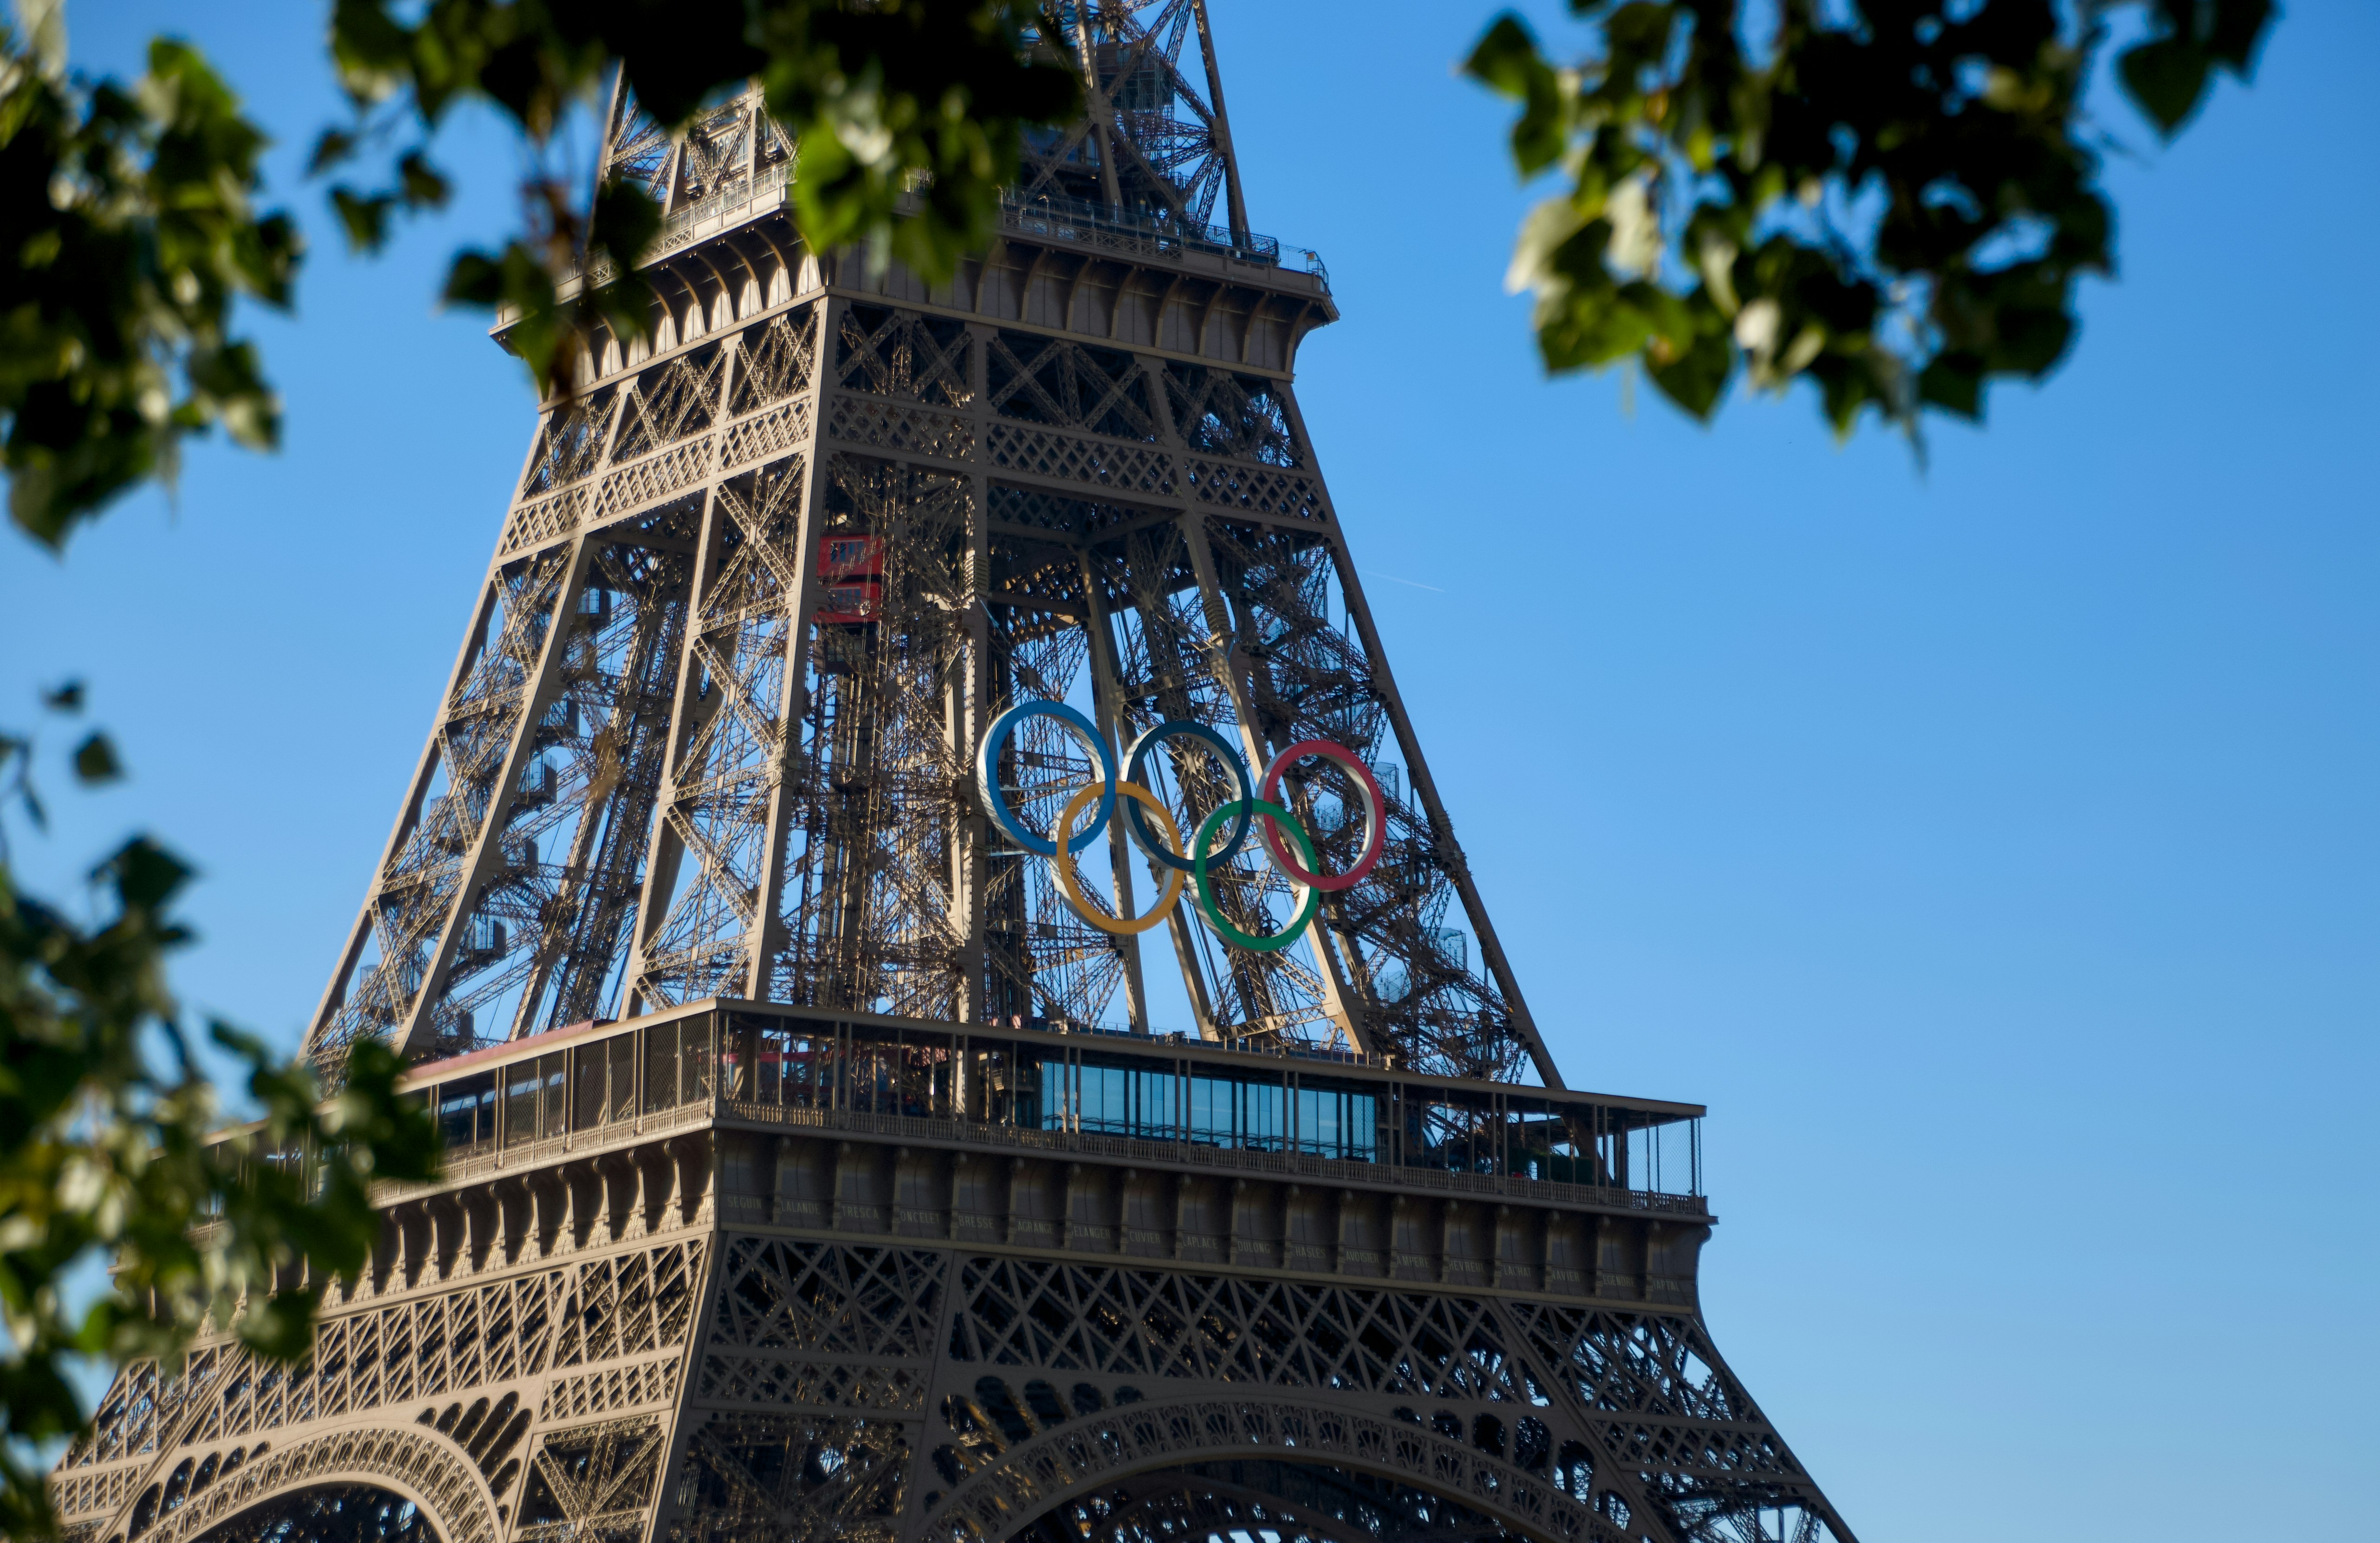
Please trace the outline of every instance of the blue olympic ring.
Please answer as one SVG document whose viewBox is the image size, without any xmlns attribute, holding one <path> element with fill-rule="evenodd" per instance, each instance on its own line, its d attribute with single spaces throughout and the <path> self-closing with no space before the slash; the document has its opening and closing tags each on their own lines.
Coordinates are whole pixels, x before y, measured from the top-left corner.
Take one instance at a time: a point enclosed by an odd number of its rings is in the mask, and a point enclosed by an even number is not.
<svg viewBox="0 0 2380 1543">
<path fill-rule="evenodd" d="M 1235 747 L 1215 729 L 1193 720 L 1168 720 L 1148 730 L 1135 739 L 1126 754 L 1125 781 L 1146 787 L 1151 785 L 1144 773 L 1149 755 L 1167 738 L 1186 737 L 1198 741 L 1229 769 L 1236 785 L 1231 799 L 1238 805 L 1230 840 L 1205 860 L 1218 867 L 1237 854 L 1249 834 L 1256 795 L 1247 765 Z M 1184 873 L 1196 871 L 1193 861 L 1167 851 L 1148 828 L 1142 809 L 1135 804 L 1127 804 L 1124 810 L 1126 828 L 1137 844 L 1154 860 Z"/>
<path fill-rule="evenodd" d="M 1016 704 L 994 718 L 977 757 L 979 789 L 988 812 L 1002 831 L 1023 848 L 1043 857 L 1055 857 L 1058 849 L 1052 839 L 1034 834 L 1007 805 L 997 775 L 1000 750 L 1017 724 L 1029 716 L 1049 716 L 1063 723 L 1096 752 L 1104 784 L 1096 815 L 1068 840 L 1068 852 L 1080 852 L 1104 829 L 1113 813 L 1118 778 L 1114 756 L 1106 739 L 1084 715 L 1061 702 L 1032 700 Z"/>
</svg>

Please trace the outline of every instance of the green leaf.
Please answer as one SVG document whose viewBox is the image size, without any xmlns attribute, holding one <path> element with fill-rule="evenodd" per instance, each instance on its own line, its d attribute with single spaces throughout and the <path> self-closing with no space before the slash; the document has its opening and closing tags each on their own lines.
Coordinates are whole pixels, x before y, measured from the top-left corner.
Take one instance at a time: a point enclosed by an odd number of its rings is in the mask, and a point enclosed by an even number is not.
<svg viewBox="0 0 2380 1543">
<path fill-rule="evenodd" d="M 121 763 L 109 739 L 103 733 L 93 732 L 81 742 L 73 753 L 71 763 L 77 779 L 86 786 L 102 784 L 119 781 L 124 774 Z"/>
<path fill-rule="evenodd" d="M 2272 0 L 2213 0 L 2211 22 L 2204 41 L 2209 54 L 2244 79 L 2252 73 L 2255 57 L 2278 13 Z"/>
<path fill-rule="evenodd" d="M 1678 18 L 1676 6 L 1658 0 L 1631 0 L 1612 12 L 1603 26 L 1608 49 L 1614 59 L 1658 61 L 1667 54 Z"/>
<path fill-rule="evenodd" d="M 1978 420 L 1982 416 L 1982 396 L 1985 377 L 1982 359 L 1973 354 L 1947 352 L 1937 356 L 1919 373 L 1917 389 L 1921 400 L 1966 420 Z"/>
<path fill-rule="evenodd" d="M 317 1287 L 273 1293 L 261 1302 L 252 1300 L 238 1321 L 239 1338 L 259 1355 L 286 1365 L 302 1360 L 311 1348 L 314 1315 L 322 1294 Z"/>
<path fill-rule="evenodd" d="M 294 225 L 253 208 L 267 138 L 198 51 L 182 43 L 159 38 L 147 50 L 148 75 L 131 85 L 110 78 L 69 80 L 13 55 L 0 69 L 0 140 L 9 170 L 0 183 L 0 468 L 7 476 L 10 519 L 38 542 L 59 550 L 74 529 L 144 481 L 172 476 L 182 440 L 222 423 L 252 443 L 261 392 L 224 395 L 200 378 L 242 346 L 230 329 L 239 298 L 285 306 L 299 253 Z"/>
<path fill-rule="evenodd" d="M 1507 97 L 1525 103 L 1535 76 L 1547 69 L 1533 34 L 1517 13 L 1507 11 L 1496 17 L 1462 67 L 1464 72 Z"/>
<path fill-rule="evenodd" d="M 1754 387 L 1784 391 L 1809 381 L 1828 423 L 1845 433 L 1870 407 L 1922 450 L 1921 412 L 1979 416 L 1992 382 L 2047 375 L 2071 352 L 2080 278 L 2113 271 L 2112 211 L 2099 182 L 2102 136 L 2087 119 L 2083 92 L 2110 49 L 2121 87 L 2168 137 L 2199 107 L 2215 67 L 2244 73 L 2273 24 L 2274 0 L 2113 0 L 2075 9 L 2031 0 L 1921 0 L 1912 6 L 1783 6 L 1754 50 L 1741 34 L 1742 6 L 1694 0 L 1572 0 L 1571 12 L 1596 34 L 1566 69 L 1557 69 L 1517 15 L 1499 16 L 1464 63 L 1466 73 L 1521 104 L 1512 130 L 1515 164 L 1525 174 L 1559 164 L 1570 187 L 1533 213 L 1516 244 L 1511 283 L 1533 289 L 1538 351 L 1551 372 L 1634 362 L 1690 416 L 1715 413 L 1740 358 Z M 2122 5 L 2146 13 L 2145 39 L 2131 48 L 2111 43 L 2094 19 Z"/>
<path fill-rule="evenodd" d="M 27 51 L 37 72 L 52 79 L 65 74 L 68 65 L 64 0 L 18 0 L 17 10 L 18 22 L 27 38 Z"/>
<path fill-rule="evenodd" d="M 1697 419 L 1706 421 L 1717 407 L 1735 366 L 1735 350 L 1729 337 L 1721 332 L 1701 332 L 1682 349 L 1673 349 L 1662 358 L 1647 352 L 1647 374 L 1666 395 Z"/>
<path fill-rule="evenodd" d="M 1559 159 L 1568 135 L 1568 115 L 1559 75 L 1542 59 L 1534 37 L 1517 16 L 1508 12 L 1496 18 L 1464 64 L 1465 71 L 1500 92 L 1523 101 L 1525 108 L 1512 131 L 1511 143 L 1515 164 L 1524 177 L 1535 175 Z"/>
<path fill-rule="evenodd" d="M 71 679 L 51 690 L 42 694 L 42 706 L 50 711 L 70 713 L 79 712 L 84 705 L 86 691 L 85 683 L 79 679 Z"/>
<path fill-rule="evenodd" d="M 418 149 L 406 153 L 397 164 L 405 205 L 411 210 L 444 208 L 451 196 L 451 185 L 445 176 L 435 169 L 422 152 Z"/>
<path fill-rule="evenodd" d="M 322 175 L 330 170 L 353 159 L 358 148 L 359 141 L 356 136 L 344 130 L 333 128 L 321 131 L 308 159 L 305 173 L 310 177 Z"/>
<path fill-rule="evenodd" d="M 610 257 L 624 273 L 631 272 L 661 233 L 664 218 L 660 204 L 641 187 L 616 179 L 608 179 L 598 188 L 589 221 L 589 245 L 591 251 Z"/>
<path fill-rule="evenodd" d="M 2119 75 L 2128 94 L 2169 140 L 2184 124 L 2203 96 L 2212 59 L 2208 53 L 2194 43 L 2180 38 L 2167 38 L 2137 45 L 2119 59 Z"/>
<path fill-rule="evenodd" d="M 392 1181 L 428 1182 L 440 1173 L 440 1147 L 436 1125 L 425 1111 L 402 1100 L 395 1086 L 407 1068 L 396 1051 L 381 1040 L 358 1040 L 349 1050 L 341 1092 L 327 1118 L 327 1129 L 370 1152 L 370 1176 Z"/>
<path fill-rule="evenodd" d="M 478 249 L 465 249 L 453 258 L 441 298 L 446 301 L 492 309 L 503 300 L 505 291 L 503 265 L 499 261 Z"/>
<path fill-rule="evenodd" d="M 365 195 L 344 184 L 332 188 L 329 199 L 341 224 L 350 248 L 362 253 L 381 250 L 388 238 L 389 218 L 396 201 L 395 196 L 387 193 Z"/>
<path fill-rule="evenodd" d="M 101 865 L 95 876 L 111 881 L 120 904 L 127 912 L 158 912 L 187 882 L 194 872 L 174 855 L 145 836 L 135 836 Z"/>
</svg>

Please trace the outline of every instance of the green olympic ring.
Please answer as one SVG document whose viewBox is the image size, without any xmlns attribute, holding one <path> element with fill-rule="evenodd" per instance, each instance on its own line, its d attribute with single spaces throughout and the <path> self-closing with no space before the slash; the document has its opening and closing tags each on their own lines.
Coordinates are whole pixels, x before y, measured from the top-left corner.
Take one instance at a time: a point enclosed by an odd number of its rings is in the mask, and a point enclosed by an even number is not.
<svg viewBox="0 0 2380 1543">
<path fill-rule="evenodd" d="M 1235 747 L 1222 735 L 1195 721 L 1167 721 L 1138 737 L 1129 752 L 1129 771 L 1119 778 L 1113 749 L 1088 719 L 1061 702 L 1034 700 L 1017 703 L 994 719 L 978 753 L 977 771 L 986 811 L 1018 846 L 1055 862 L 1064 903 L 1090 924 L 1114 935 L 1149 929 L 1180 901 L 1185 871 L 1194 879 L 1197 909 L 1224 941 L 1253 952 L 1272 953 L 1285 949 L 1311 926 L 1319 910 L 1322 891 L 1352 887 L 1378 861 L 1385 827 L 1385 803 L 1369 772 L 1351 751 L 1319 739 L 1294 744 L 1276 757 L 1260 786 L 1253 784 Z M 1051 837 L 1037 835 L 1009 806 L 997 774 L 1000 751 L 1020 720 L 1036 714 L 1056 718 L 1089 746 L 1099 760 L 1099 778 L 1071 796 Z M 1317 849 L 1307 832 L 1285 805 L 1255 796 L 1278 784 L 1289 766 L 1306 755 L 1324 755 L 1348 768 L 1366 794 L 1368 830 L 1366 848 L 1354 868 L 1338 876 L 1318 876 Z M 1160 741 L 1179 735 L 1196 739 L 1231 771 L 1244 796 L 1221 803 L 1196 827 L 1184 858 L 1166 849 L 1174 828 L 1162 802 L 1135 779 Z M 1086 846 L 1110 819 L 1120 793 L 1126 797 L 1125 833 L 1156 862 L 1172 870 L 1158 902 L 1136 918 L 1111 917 L 1088 902 L 1068 858 Z M 1299 897 L 1294 915 L 1281 931 L 1265 936 L 1244 931 L 1224 916 L 1216 899 L 1209 869 L 1232 858 L 1260 816 L 1265 828 L 1263 845 Z M 1224 820 L 1233 821 L 1230 839 L 1220 851 L 1209 851 Z M 1145 803 L 1168 837 L 1161 841 L 1140 817 Z M 1304 866 L 1291 859 L 1280 838 L 1283 831 L 1304 857 Z M 1099 810 L 1079 832 L 1074 823 L 1095 800 Z"/>
<path fill-rule="evenodd" d="M 1290 923 L 1280 932 L 1263 937 L 1241 930 L 1223 916 L 1215 901 L 1208 873 L 1208 848 L 1221 821 L 1242 812 L 1269 816 L 1277 828 L 1287 832 L 1301 851 L 1309 871 L 1319 860 L 1307 834 L 1293 814 L 1281 805 L 1259 799 L 1239 799 L 1217 806 L 1199 826 L 1191 843 L 1193 876 L 1199 908 L 1220 936 L 1244 949 L 1265 953 L 1277 952 L 1288 946 L 1307 928 L 1319 909 L 1320 891 L 1315 886 L 1293 881 L 1293 888 L 1303 892 L 1303 901 Z"/>
</svg>

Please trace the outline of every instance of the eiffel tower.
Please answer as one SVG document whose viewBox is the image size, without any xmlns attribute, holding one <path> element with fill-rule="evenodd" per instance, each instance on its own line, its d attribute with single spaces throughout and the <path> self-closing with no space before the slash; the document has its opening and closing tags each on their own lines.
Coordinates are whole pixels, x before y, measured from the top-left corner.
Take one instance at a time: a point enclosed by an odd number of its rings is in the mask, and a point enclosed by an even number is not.
<svg viewBox="0 0 2380 1543">
<path fill-rule="evenodd" d="M 657 1543 L 1536 1539 L 1549 1543 L 1852 1543 L 1852 1535 L 1715 1349 L 1698 1310 L 1700 1107 L 1569 1089 L 1548 1053 L 1483 905 L 1400 696 L 1291 385 L 1299 344 L 1338 316 L 1320 261 L 1250 231 L 1202 0 L 1096 0 L 1055 39 L 1088 83 L 1086 117 L 1030 145 L 992 245 L 947 285 L 801 243 L 785 213 L 791 147 L 749 95 L 670 134 L 615 100 L 604 161 L 665 200 L 650 333 L 589 351 L 579 390 L 543 409 L 427 746 L 308 1040 L 326 1066 L 360 1035 L 401 1044 L 449 1143 L 442 1182 L 391 1189 L 370 1270 L 328 1287 L 311 1360 L 285 1372 L 214 1337 L 176 1379 L 128 1366 L 53 1487 L 77 1543 Z M 1181 821 L 1247 793 L 1218 742 L 1256 766 L 1317 738 L 1351 748 L 1380 784 L 1377 801 L 1336 761 L 1298 759 L 1283 791 L 1328 872 L 1378 859 L 1281 950 L 1230 942 L 1278 929 L 1300 897 L 1252 839 L 1147 932 L 1111 931 L 1168 877 L 1127 844 L 1122 817 L 1083 852 L 1082 904 L 990 814 L 975 759 L 1001 713 L 1031 701 L 1075 704 L 1114 759 L 1156 726 L 1188 720 L 1220 737 L 1159 736 L 1141 774 Z M 1034 832 L 1105 772 L 1083 736 L 1042 712 L 994 747 L 992 793 Z"/>
</svg>

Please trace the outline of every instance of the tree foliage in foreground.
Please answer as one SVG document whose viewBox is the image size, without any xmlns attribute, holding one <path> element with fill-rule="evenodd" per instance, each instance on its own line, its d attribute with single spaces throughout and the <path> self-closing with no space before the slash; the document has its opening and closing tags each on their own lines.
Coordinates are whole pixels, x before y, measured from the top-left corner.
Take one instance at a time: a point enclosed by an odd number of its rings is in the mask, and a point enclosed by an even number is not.
<svg viewBox="0 0 2380 1543">
<path fill-rule="evenodd" d="M 1740 368 L 1755 388 L 1813 378 L 1839 431 L 1868 409 L 1912 431 L 1925 407 L 1975 417 L 1990 379 L 2043 375 L 2070 347 L 2078 277 L 2111 267 L 2111 217 L 2082 98 L 2120 12 L 2146 26 L 2114 59 L 2122 91 L 2168 136 L 2188 121 L 2217 70 L 2245 77 L 2273 14 L 2266 0 L 1774 0 L 1774 36 L 1749 44 L 1740 0 L 1572 0 L 1600 40 L 1589 59 L 1558 67 L 1514 17 L 1498 19 L 1468 61 L 1472 74 L 1524 103 L 1512 146 L 1524 175 L 1559 169 L 1572 186 L 1532 216 L 1516 256 L 1548 365 L 1559 371 L 1634 358 L 1687 411 L 1707 417 Z M 660 227 L 660 212 L 640 190 L 596 185 L 567 135 L 619 78 L 664 126 L 754 79 L 797 146 L 792 206 L 804 237 L 821 249 L 856 243 L 938 279 L 990 237 L 1026 131 L 1075 115 L 1081 84 L 1058 53 L 1027 38 L 1054 24 L 1024 0 L 328 0 L 330 55 L 351 111 L 315 141 L 311 161 L 351 247 L 377 249 L 401 217 L 449 200 L 437 137 L 460 105 L 495 110 L 526 147 L 519 229 L 501 249 L 457 253 L 443 288 L 449 301 L 516 312 L 512 336 L 540 389 L 561 389 L 591 326 L 642 332 L 647 298 L 632 264 Z M 203 1324 L 228 1326 L 262 1355 L 289 1362 L 307 1351 L 322 1281 L 361 1269 L 377 1229 L 368 1185 L 434 1172 L 435 1132 L 396 1100 L 394 1052 L 361 1043 L 328 1104 L 306 1072 L 220 1024 L 212 1037 L 244 1066 L 261 1124 L 210 1145 L 219 1108 L 192 1061 L 164 966 L 189 935 L 170 912 L 189 871 L 161 845 L 136 837 L 95 870 L 96 920 L 19 891 L 0 842 L 0 1536 L 29 1538 L 54 1531 L 32 1447 L 85 1428 L 67 1375 L 77 1357 L 176 1359 Z M 243 445 L 277 443 L 279 403 L 234 316 L 242 299 L 286 308 L 302 249 L 291 220 L 256 208 L 266 137 L 196 49 L 161 38 L 134 82 L 70 73 L 59 0 L 18 0 L 19 27 L 0 30 L 0 452 L 14 524 L 52 551 L 128 490 L 172 475 L 181 442 L 220 427 Z M 0 735 L 0 774 L 36 825 L 30 743 Z M 86 784 L 120 774 L 105 737 L 88 735 L 70 757 Z M 76 1306 L 70 1283 L 111 1257 L 115 1278 Z M 49 705 L 79 711 L 79 687 Z"/>
<path fill-rule="evenodd" d="M 662 217 L 641 190 L 601 186 L 564 152 L 565 128 L 599 109 L 616 78 L 665 126 L 755 78 L 798 145 L 793 208 L 806 237 L 821 248 L 857 242 L 938 277 L 990 236 L 1027 127 L 1071 117 L 1080 99 L 1071 68 L 1023 46 L 1032 7 L 997 0 L 331 0 L 330 53 L 352 113 L 317 140 L 311 162 L 351 246 L 377 249 L 402 214 L 444 204 L 452 183 L 433 157 L 438 134 L 458 106 L 477 103 L 504 115 L 528 150 L 519 232 L 499 249 L 458 252 L 444 286 L 447 300 L 517 313 L 511 337 L 541 389 L 561 389 L 596 320 L 634 336 L 646 327 L 646 291 L 632 269 Z M 169 913 L 189 870 L 160 844 L 136 837 L 94 872 L 103 914 L 89 925 L 18 889 L 0 842 L 0 1537 L 34 1538 L 55 1531 L 35 1453 L 88 1428 L 67 1375 L 78 1359 L 159 1358 L 170 1374 L 193 1335 L 211 1323 L 282 1363 L 307 1354 L 322 1282 L 359 1270 L 379 1231 L 369 1185 L 435 1173 L 435 1130 L 395 1096 L 400 1063 L 385 1045 L 358 1044 L 328 1104 L 307 1070 L 220 1023 L 209 1032 L 243 1066 L 261 1124 L 210 1143 L 222 1111 L 193 1060 L 165 980 L 165 959 L 190 936 Z M 241 298 L 285 309 L 302 249 L 289 217 L 256 209 L 266 136 L 196 49 L 161 38 L 136 82 L 71 75 L 58 0 L 19 0 L 18 30 L 0 29 L 0 448 L 15 525 L 52 551 L 128 490 L 172 475 L 181 442 L 220 425 L 241 444 L 277 443 L 280 408 L 253 346 L 232 332 Z M 42 824 L 28 738 L 0 735 L 0 769 L 25 816 Z M 106 738 L 93 733 L 72 754 L 77 777 L 98 784 L 121 774 Z M 112 1260 L 114 1281 L 78 1305 L 73 1284 Z M 612 282 L 565 295 L 565 281 L 607 261 Z M 79 686 L 52 694 L 55 710 L 79 711 Z"/>
<path fill-rule="evenodd" d="M 27 31 L 0 41 L 0 461 L 7 471 L 11 519 L 23 530 L 55 548 L 73 523 L 151 478 L 171 478 L 180 440 L 221 424 L 237 442 L 261 449 L 278 442 L 279 410 L 252 345 L 231 335 L 231 310 L 239 297 L 285 308 L 300 250 L 298 234 L 285 214 L 258 214 L 252 201 L 266 136 L 240 115 L 237 99 L 193 48 L 164 38 L 150 46 L 147 73 L 136 81 L 72 82 L 66 68 L 63 22 L 55 6 L 28 6 Z"/>
<path fill-rule="evenodd" d="M 1053 49 L 1026 46 L 1039 16 L 1021 0 L 329 0 L 330 58 L 352 111 L 319 136 L 310 161 L 352 247 L 377 250 L 404 214 L 444 205 L 454 184 L 435 157 L 440 131 L 467 104 L 494 110 L 526 148 L 518 232 L 501 248 L 457 252 L 443 289 L 448 301 L 518 313 L 509 336 L 542 391 L 565 389 L 586 334 L 600 318 L 628 336 L 643 333 L 649 297 L 632 264 L 659 229 L 660 212 L 639 188 L 595 185 L 583 128 L 604 105 L 616 71 L 646 112 L 671 127 L 754 79 L 796 146 L 792 212 L 806 238 L 822 249 L 857 242 L 938 279 L 990 237 L 1027 128 L 1068 121 L 1080 107 L 1080 79 Z M 76 525 L 149 478 L 170 478 L 180 441 L 221 424 L 242 444 L 275 444 L 279 409 L 253 346 L 231 334 L 238 298 L 285 308 L 302 249 L 288 215 L 255 209 L 266 136 L 196 49 L 168 39 L 152 43 L 147 75 L 131 83 L 69 74 L 60 0 L 20 0 L 23 27 L 0 35 L 0 447 L 15 524 L 55 550 Z M 613 282 L 576 291 L 566 281 L 608 261 Z"/>
<path fill-rule="evenodd" d="M 522 232 L 500 250 L 460 252 L 448 275 L 447 299 L 518 313 L 508 337 L 547 391 L 566 390 L 588 325 L 599 314 L 622 334 L 642 335 L 648 294 L 631 266 L 658 228 L 660 213 L 641 188 L 608 184 L 589 196 L 589 170 L 558 152 L 558 137 L 575 111 L 600 103 L 616 71 L 641 108 L 663 126 L 682 126 L 708 102 L 758 80 L 771 115 L 795 143 L 792 214 L 806 241 L 822 250 L 859 242 L 936 280 L 948 277 L 964 253 L 989 244 L 1028 127 L 1065 123 L 1079 110 L 1080 79 L 1052 49 L 1026 45 L 1040 17 L 1020 0 L 333 0 L 331 46 L 355 118 L 323 133 L 312 158 L 318 173 L 348 166 L 376 145 L 391 169 L 376 188 L 338 184 L 331 193 L 351 243 L 370 250 L 385 239 L 392 213 L 443 203 L 450 182 L 431 158 L 434 137 L 457 104 L 478 102 L 499 111 L 530 152 L 521 186 Z M 584 255 L 613 260 L 613 282 L 565 298 L 560 289 Z"/>
<path fill-rule="evenodd" d="M 212 1323 L 273 1361 L 297 1362 L 308 1352 L 323 1281 L 359 1272 L 380 1229 L 368 1187 L 374 1181 L 434 1177 L 438 1141 L 428 1114 L 397 1100 L 398 1057 L 377 1041 L 355 1047 L 341 1091 L 325 1104 L 309 1068 L 273 1057 L 263 1044 L 219 1022 L 208 1026 L 212 1041 L 243 1066 L 258 1122 L 223 1141 L 216 1092 L 194 1062 L 165 976 L 166 957 L 191 939 L 171 911 L 190 870 L 152 840 L 134 837 L 92 874 L 102 910 L 89 924 L 18 890 L 0 844 L 0 1537 L 28 1539 L 55 1532 L 35 1446 L 84 1433 L 87 1422 L 68 1377 L 77 1361 L 158 1357 L 170 1376 L 195 1333 Z M 0 737 L 0 765 L 25 816 L 42 823 L 27 738 Z M 105 737 L 92 733 L 72 753 L 77 777 L 89 784 L 120 774 Z M 79 686 L 51 694 L 55 711 L 79 710 Z M 72 1301 L 79 1280 L 89 1287 L 89 1301 Z"/>
<path fill-rule="evenodd" d="M 1512 282 L 1536 293 L 1535 324 L 1544 362 L 1555 372 L 1636 360 L 1667 397 L 1706 419 L 1739 371 L 1755 390 L 1814 381 L 1828 421 L 1841 435 L 1868 409 L 1913 434 L 1925 409 L 1979 419 L 1989 381 L 2043 377 L 2070 348 L 2080 277 L 2113 272 L 2113 209 L 2097 182 L 2104 140 L 2085 113 L 2085 93 L 2120 21 L 2141 34 L 2113 54 L 2123 94 L 2168 139 L 2189 122 L 2219 70 L 2245 79 L 2275 15 L 2271 0 L 1571 0 L 1601 47 L 1567 67 L 1547 58 L 1524 23 L 1509 12 L 1494 22 L 1467 62 L 1468 73 L 1524 104 L 1510 142 L 1524 177 L 1556 170 L 1570 187 L 1532 212 L 1516 247 Z"/>
</svg>

